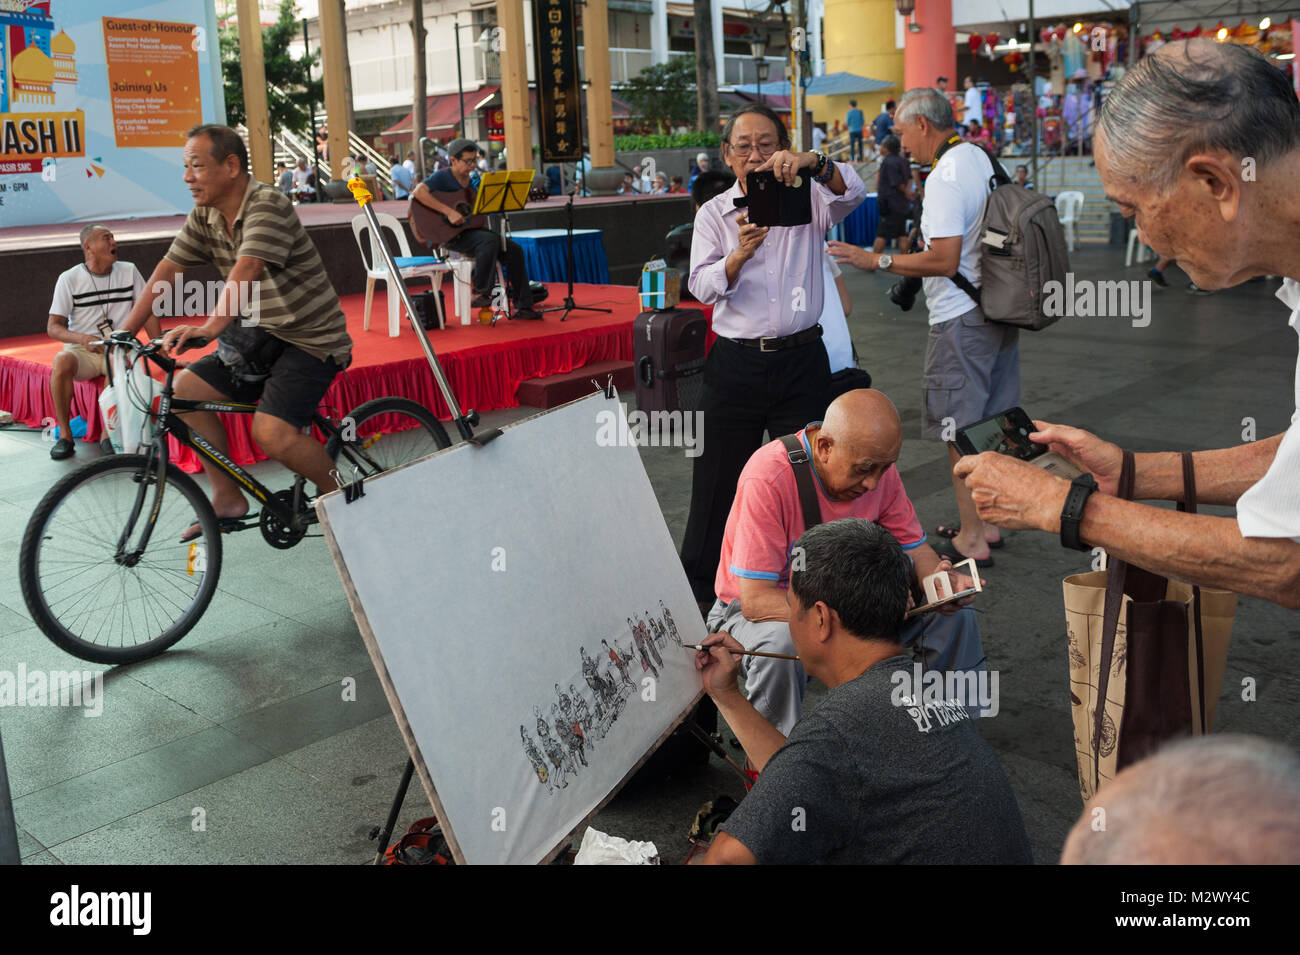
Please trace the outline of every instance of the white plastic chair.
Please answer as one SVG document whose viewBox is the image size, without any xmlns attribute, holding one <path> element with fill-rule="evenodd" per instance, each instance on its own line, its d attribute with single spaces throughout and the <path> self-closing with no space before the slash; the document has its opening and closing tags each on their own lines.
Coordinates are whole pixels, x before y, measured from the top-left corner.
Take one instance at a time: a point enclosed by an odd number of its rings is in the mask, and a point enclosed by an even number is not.
<svg viewBox="0 0 1300 955">
<path fill-rule="evenodd" d="M 432 256 L 412 257 L 405 233 L 399 221 L 392 214 L 375 212 L 381 230 L 389 230 L 394 234 L 401 256 L 394 257 L 402 279 L 427 277 L 435 290 L 441 286 L 441 273 L 449 272 L 453 266 Z M 371 310 L 376 280 L 389 281 L 389 274 L 384 264 L 383 255 L 377 243 L 382 240 L 372 232 L 365 214 L 359 214 L 352 219 L 352 228 L 366 271 L 366 295 L 363 324 L 363 329 L 369 331 Z M 393 288 L 387 288 L 389 337 L 399 337 L 402 298 Z M 444 322 L 440 314 L 440 327 Z"/>
<path fill-rule="evenodd" d="M 472 257 L 444 248 L 442 250 L 446 256 L 453 284 L 453 305 L 455 313 L 464 325 L 472 324 L 474 310 L 472 306 L 473 291 L 472 278 L 475 261 Z M 496 280 L 498 285 L 505 286 L 505 279 L 502 265 L 499 258 L 496 267 Z M 438 289 L 442 286 L 441 276 L 438 280 Z"/>
<path fill-rule="evenodd" d="M 1073 253 L 1076 244 L 1075 227 L 1077 214 L 1081 209 L 1085 200 L 1084 192 L 1068 190 L 1058 193 L 1055 198 L 1055 204 L 1059 219 L 1065 231 L 1068 250 Z"/>
<path fill-rule="evenodd" d="M 1154 256 L 1154 252 L 1140 240 L 1138 231 L 1135 227 L 1129 233 L 1127 244 L 1125 266 L 1130 267 L 1136 257 L 1136 262 L 1141 263 Z"/>
</svg>

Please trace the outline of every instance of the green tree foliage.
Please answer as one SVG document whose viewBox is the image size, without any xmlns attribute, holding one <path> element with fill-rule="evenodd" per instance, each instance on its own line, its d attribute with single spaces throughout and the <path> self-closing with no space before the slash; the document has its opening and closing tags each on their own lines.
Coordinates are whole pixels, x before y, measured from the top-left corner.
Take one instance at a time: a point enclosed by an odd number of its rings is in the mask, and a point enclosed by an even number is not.
<svg viewBox="0 0 1300 955">
<path fill-rule="evenodd" d="M 693 132 L 682 134 L 624 135 L 615 137 L 615 151 L 637 151 L 679 148 L 716 147 L 721 143 L 721 136 L 715 132 Z"/>
<path fill-rule="evenodd" d="M 323 98 L 323 82 L 310 79 L 310 69 L 319 59 L 314 53 L 295 60 L 289 53 L 289 44 L 302 37 L 301 22 L 297 19 L 295 0 L 281 0 L 277 22 L 263 30 L 263 51 L 271 130 L 288 130 L 300 136 L 310 128 L 310 103 L 320 103 Z M 227 120 L 231 126 L 246 123 L 238 32 L 235 24 L 226 19 L 221 25 L 220 42 Z"/>
<path fill-rule="evenodd" d="M 632 77 L 618 95 L 630 105 L 638 116 L 655 125 L 660 133 L 667 133 L 674 125 L 694 125 L 697 107 L 695 59 L 690 56 L 670 57 L 667 63 L 648 66 Z"/>
</svg>

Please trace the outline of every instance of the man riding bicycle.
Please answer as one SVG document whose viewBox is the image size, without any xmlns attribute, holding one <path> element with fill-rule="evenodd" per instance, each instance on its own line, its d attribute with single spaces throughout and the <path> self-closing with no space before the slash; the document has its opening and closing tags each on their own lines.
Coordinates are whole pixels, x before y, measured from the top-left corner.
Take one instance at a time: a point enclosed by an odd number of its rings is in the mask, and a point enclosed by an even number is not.
<svg viewBox="0 0 1300 955">
<path fill-rule="evenodd" d="M 274 187 L 254 180 L 249 173 L 247 150 L 237 132 L 225 126 L 203 125 L 190 130 L 183 155 L 184 180 L 196 204 L 164 258 L 158 264 L 123 328 L 134 333 L 147 322 L 160 295 L 171 299 L 173 285 L 187 269 L 214 265 L 226 281 L 215 307 L 201 326 L 180 325 L 163 335 L 164 351 L 179 353 L 190 338 L 218 339 L 217 353 L 200 358 L 174 379 L 176 398 L 260 404 L 252 422 L 252 437 L 268 456 L 314 482 L 320 494 L 336 489 L 330 457 L 318 441 L 303 432 L 337 373 L 349 364 L 352 344 L 338 297 L 325 273 L 321 259 L 289 200 Z M 212 487 L 212 505 L 224 529 L 235 527 L 250 507 L 238 484 L 206 458 L 203 466 Z M 229 455 L 225 430 L 215 412 L 185 412 L 187 423 L 223 455 Z M 200 536 L 197 523 L 182 539 Z"/>
</svg>

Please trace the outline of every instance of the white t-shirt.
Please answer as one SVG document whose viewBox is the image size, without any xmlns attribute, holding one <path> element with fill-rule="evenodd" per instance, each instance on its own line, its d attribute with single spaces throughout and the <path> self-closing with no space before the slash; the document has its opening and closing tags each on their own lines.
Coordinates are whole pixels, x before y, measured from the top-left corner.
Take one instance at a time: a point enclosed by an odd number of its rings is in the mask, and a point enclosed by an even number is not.
<svg viewBox="0 0 1300 955">
<path fill-rule="evenodd" d="M 66 270 L 57 279 L 49 314 L 67 316 L 69 330 L 83 334 L 98 334 L 97 326 L 107 317 L 114 329 L 120 328 L 128 317 L 136 300 L 144 292 L 145 280 L 132 263 L 118 261 L 114 263 L 110 274 L 101 276 L 92 274 L 84 264 Z"/>
<path fill-rule="evenodd" d="M 853 356 L 853 347 L 843 307 L 835 280 L 842 272 L 828 253 L 823 256 L 824 268 L 823 280 L 824 284 L 823 309 L 819 321 L 823 328 L 823 342 L 828 355 L 831 374 L 854 365 Z"/>
<path fill-rule="evenodd" d="M 978 288 L 981 282 L 979 242 L 986 203 L 990 192 L 989 180 L 992 175 L 992 166 L 987 153 L 972 143 L 959 143 L 945 152 L 925 182 L 925 193 L 920 228 L 922 239 L 927 245 L 936 238 L 962 236 L 962 250 L 959 269 L 962 275 Z M 933 276 L 922 279 L 931 326 L 950 320 L 975 308 L 977 304 L 947 276 Z"/>
<path fill-rule="evenodd" d="M 973 121 L 979 121 L 983 124 L 984 114 L 983 116 L 982 93 L 978 86 L 973 86 L 966 90 L 964 96 L 966 112 L 964 122 L 968 124 Z"/>
<path fill-rule="evenodd" d="M 819 127 L 814 126 L 811 133 L 812 143 L 812 148 L 819 151 L 827 136 L 826 132 Z"/>
<path fill-rule="evenodd" d="M 1298 356 L 1295 380 L 1295 408 L 1290 425 L 1279 446 L 1274 459 L 1264 477 L 1246 491 L 1237 501 L 1237 517 L 1240 531 L 1244 537 L 1278 538 L 1286 536 L 1300 543 L 1300 356 Z M 1300 335 L 1300 282 L 1287 277 L 1276 295 L 1292 310 L 1290 324 Z"/>
</svg>

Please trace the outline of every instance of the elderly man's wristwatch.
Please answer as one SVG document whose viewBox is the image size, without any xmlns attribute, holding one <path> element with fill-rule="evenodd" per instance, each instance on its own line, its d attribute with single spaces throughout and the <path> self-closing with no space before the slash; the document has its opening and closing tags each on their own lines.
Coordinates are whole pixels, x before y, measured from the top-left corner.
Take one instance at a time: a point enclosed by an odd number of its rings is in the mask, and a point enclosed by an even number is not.
<svg viewBox="0 0 1300 955">
<path fill-rule="evenodd" d="M 877 267 L 878 270 L 888 272 L 891 266 L 892 266 L 893 258 L 890 254 L 882 254 L 878 256 Z"/>
<path fill-rule="evenodd" d="M 1074 478 L 1060 517 L 1060 539 L 1063 547 L 1084 551 L 1090 550 L 1090 545 L 1080 542 L 1079 533 L 1079 526 L 1088 497 L 1099 488 L 1091 474 L 1085 472 Z"/>
</svg>

